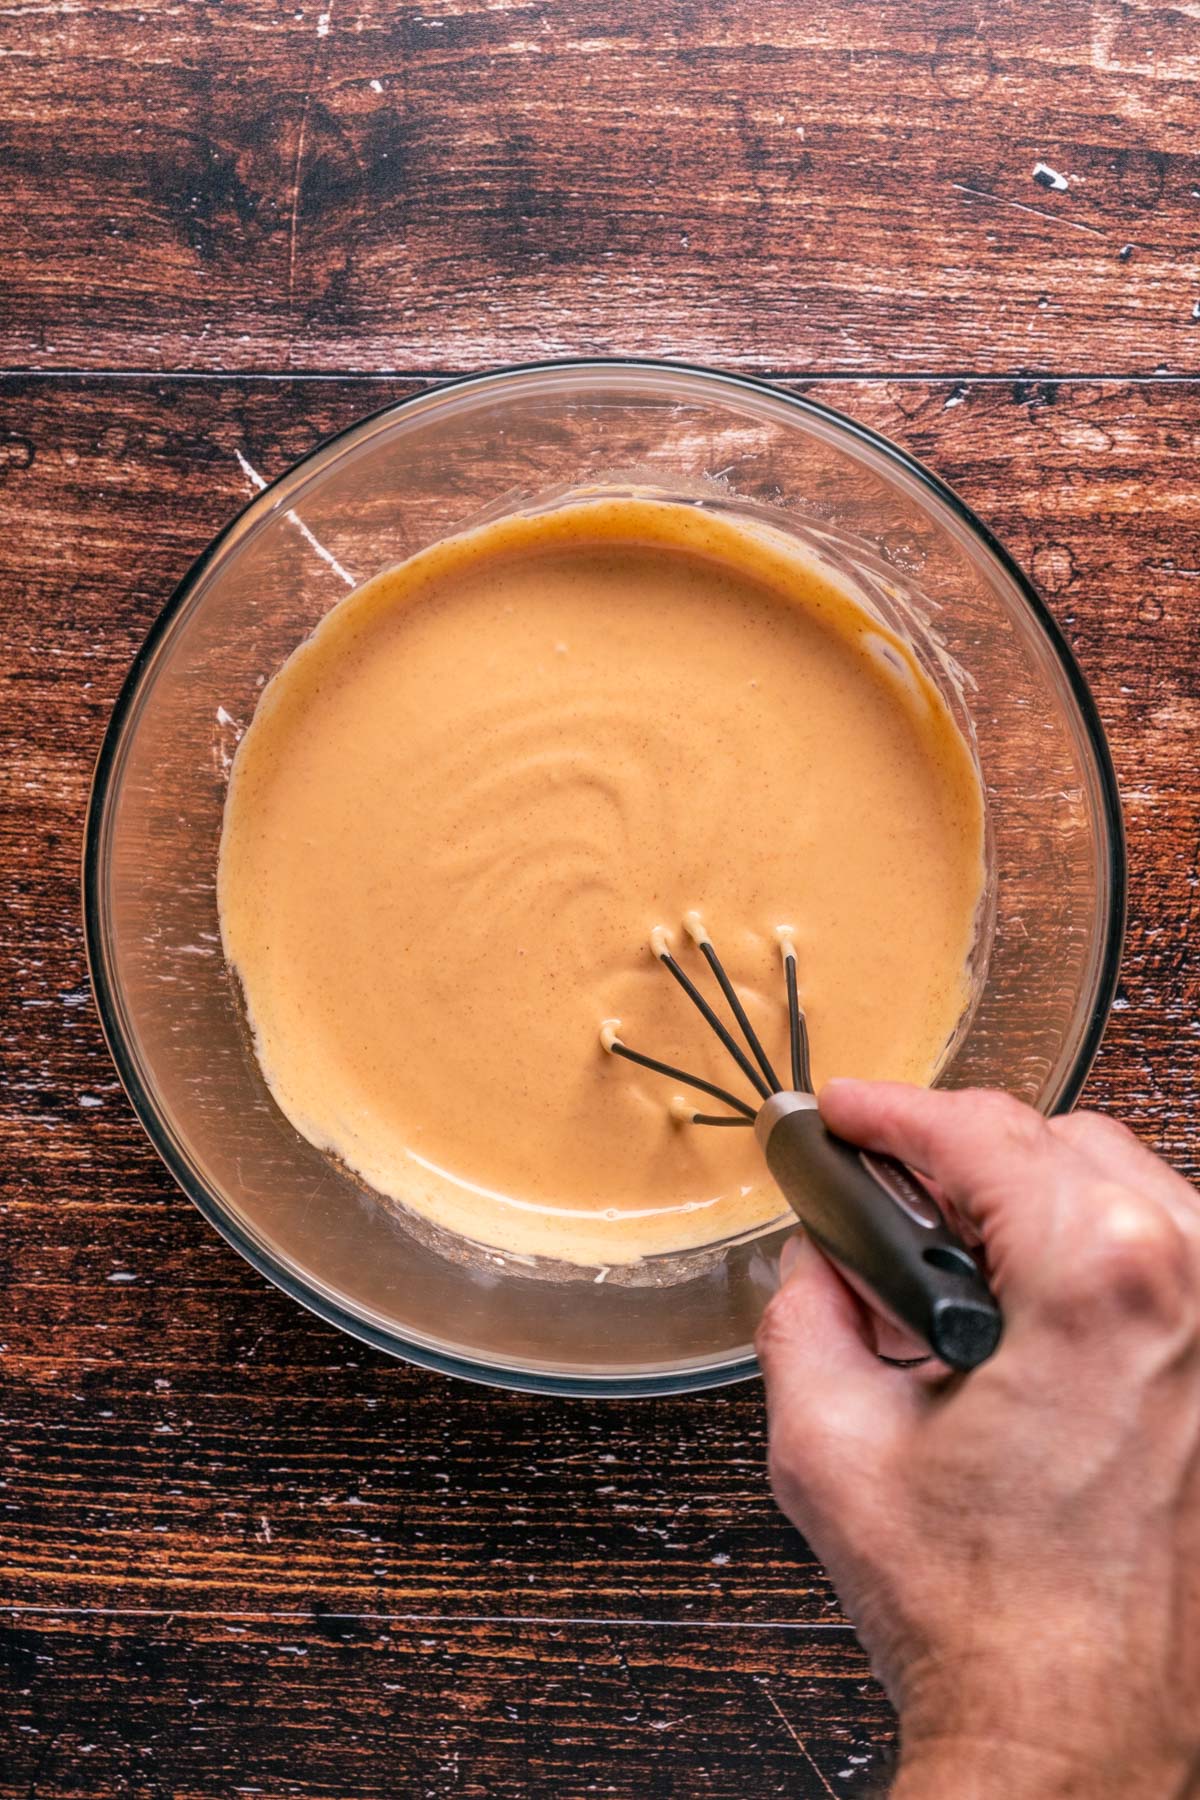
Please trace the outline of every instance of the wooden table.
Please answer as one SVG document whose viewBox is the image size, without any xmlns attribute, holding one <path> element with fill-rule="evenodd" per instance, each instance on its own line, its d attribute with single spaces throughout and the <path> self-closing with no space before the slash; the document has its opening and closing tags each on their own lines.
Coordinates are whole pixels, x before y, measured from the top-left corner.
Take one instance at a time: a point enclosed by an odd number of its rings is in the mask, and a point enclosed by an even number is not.
<svg viewBox="0 0 1200 1800">
<path fill-rule="evenodd" d="M 89 999 L 77 908 L 80 837 L 92 760 L 123 672 L 166 595 L 260 473 L 271 477 L 330 431 L 440 375 L 562 353 L 662 354 L 767 375 L 886 431 L 949 478 L 1035 576 L 1093 682 L 1122 780 L 1131 843 L 1130 927 L 1121 996 L 1088 1093 L 1195 1174 L 1200 693 L 1200 44 L 1193 9 L 1149 0 L 784 4 L 782 0 L 426 0 L 292 0 L 18 0 L 0 10 L 0 521 L 5 686 L 0 844 L 5 861 L 0 1513 L 6 1695 L 0 1727 L 2 1796 L 314 1796 L 863 1796 L 885 1767 L 891 1717 L 821 1572 L 768 1499 L 757 1389 L 641 1404 L 561 1402 L 489 1394 L 393 1364 L 308 1317 L 242 1264 L 170 1185 L 118 1089 Z"/>
</svg>

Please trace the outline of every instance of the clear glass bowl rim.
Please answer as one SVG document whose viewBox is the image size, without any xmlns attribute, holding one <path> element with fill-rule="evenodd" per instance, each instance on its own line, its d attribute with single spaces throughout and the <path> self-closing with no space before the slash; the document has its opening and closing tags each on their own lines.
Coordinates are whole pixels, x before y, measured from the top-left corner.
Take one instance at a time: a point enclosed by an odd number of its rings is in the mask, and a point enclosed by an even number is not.
<svg viewBox="0 0 1200 1800">
<path fill-rule="evenodd" d="M 98 753 L 87 808 L 83 847 L 82 910 L 89 975 L 103 1034 L 127 1096 L 151 1143 L 176 1182 L 214 1228 L 264 1277 L 317 1316 L 370 1346 L 421 1367 L 510 1391 L 613 1398 L 684 1393 L 751 1379 L 759 1370 L 753 1356 L 693 1369 L 615 1376 L 568 1376 L 489 1365 L 445 1353 L 364 1321 L 300 1279 L 247 1234 L 181 1155 L 140 1075 L 136 1058 L 121 1026 L 121 1009 L 109 972 L 104 937 L 105 817 L 122 746 L 156 653 L 205 572 L 247 522 L 272 510 L 281 488 L 308 474 L 364 429 L 412 406 L 538 374 L 614 375 L 624 370 L 696 378 L 715 388 L 761 395 L 816 419 L 896 465 L 948 509 L 1012 582 L 1060 667 L 1081 718 L 1102 799 L 1101 821 L 1107 855 L 1107 913 L 1092 1010 L 1053 1110 L 1070 1111 L 1083 1086 L 1102 1039 L 1118 984 L 1126 917 L 1126 846 L 1118 786 L 1110 751 L 1094 698 L 1063 632 L 1027 576 L 974 511 L 934 472 L 887 437 L 818 401 L 762 379 L 675 360 L 627 357 L 584 357 L 541 360 L 443 380 L 367 413 L 322 441 L 247 501 L 196 558 L 152 624 L 121 686 Z"/>
</svg>

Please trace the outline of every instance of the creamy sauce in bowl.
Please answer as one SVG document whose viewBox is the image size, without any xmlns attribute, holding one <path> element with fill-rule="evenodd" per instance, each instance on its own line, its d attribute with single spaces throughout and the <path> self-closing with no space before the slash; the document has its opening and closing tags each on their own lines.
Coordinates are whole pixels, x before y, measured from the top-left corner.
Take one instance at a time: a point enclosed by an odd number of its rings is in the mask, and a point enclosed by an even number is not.
<svg viewBox="0 0 1200 1800">
<path fill-rule="evenodd" d="M 681 961 L 699 981 L 706 971 L 681 922 L 697 908 L 781 1072 L 788 1066 L 779 927 L 794 936 L 818 1082 L 834 1072 L 929 1081 L 969 999 L 968 965 L 984 878 L 982 793 L 972 756 L 940 695 L 911 655 L 827 570 L 776 538 L 691 506 L 608 498 L 508 518 L 447 540 L 369 581 L 337 606 L 270 682 L 234 761 L 221 846 L 218 893 L 225 952 L 241 983 L 258 1056 L 274 1098 L 297 1129 L 384 1195 L 479 1243 L 596 1267 L 694 1247 L 770 1223 L 782 1209 L 750 1131 L 705 1131 L 671 1115 L 672 1083 L 604 1056 L 599 1021 L 618 1017 L 625 1042 L 743 1092 L 744 1080 L 648 950 L 651 931 L 664 926 Z"/>
</svg>

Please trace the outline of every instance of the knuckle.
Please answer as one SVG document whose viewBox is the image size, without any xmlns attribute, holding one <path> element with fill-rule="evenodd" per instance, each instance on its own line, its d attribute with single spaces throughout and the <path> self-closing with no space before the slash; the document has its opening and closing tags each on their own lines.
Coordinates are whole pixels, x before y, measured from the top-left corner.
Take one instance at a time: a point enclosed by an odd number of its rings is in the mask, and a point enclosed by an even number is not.
<svg viewBox="0 0 1200 1800">
<path fill-rule="evenodd" d="M 999 1090 L 974 1089 L 963 1091 L 959 1097 L 964 1115 L 969 1107 L 973 1123 L 977 1127 L 983 1125 L 1021 1147 L 1032 1147 L 1041 1141 L 1046 1131 L 1045 1121 L 1035 1110 L 1007 1093 Z"/>
<path fill-rule="evenodd" d="M 963 1106 L 970 1105 L 973 1109 L 977 1109 L 997 1118 L 1003 1118 L 1023 1110 L 1020 1103 L 1004 1090 L 995 1088 L 967 1088 L 958 1091 L 957 1100 Z"/>
<path fill-rule="evenodd" d="M 1107 1115 L 1092 1111 L 1083 1110 L 1069 1114 L 1055 1122 L 1055 1131 L 1060 1138 L 1073 1145 L 1102 1152 L 1109 1147 L 1113 1149 L 1138 1145 L 1138 1139 L 1124 1124 Z"/>
<path fill-rule="evenodd" d="M 1165 1209 L 1123 1188 L 1101 1187 L 1093 1195 L 1097 1216 L 1095 1229 L 1080 1249 L 1067 1297 L 1086 1306 L 1100 1305 L 1123 1316 L 1165 1323 L 1178 1320 L 1193 1299 L 1189 1251 L 1182 1231 Z"/>
</svg>

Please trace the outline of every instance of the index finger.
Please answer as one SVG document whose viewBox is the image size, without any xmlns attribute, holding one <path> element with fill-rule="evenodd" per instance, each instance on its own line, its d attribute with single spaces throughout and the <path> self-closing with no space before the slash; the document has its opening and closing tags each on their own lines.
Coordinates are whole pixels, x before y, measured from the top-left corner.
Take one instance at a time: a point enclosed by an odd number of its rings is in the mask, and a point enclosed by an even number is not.
<svg viewBox="0 0 1200 1800">
<path fill-rule="evenodd" d="M 937 1181 L 953 1205 L 978 1227 L 986 1249 L 989 1273 L 1008 1322 L 1047 1328 L 1075 1349 L 1085 1343 L 1100 1351 L 1092 1372 L 1107 1381 L 1114 1364 L 1136 1367 L 1138 1344 L 1161 1364 L 1165 1346 L 1193 1327 L 1200 1283 L 1200 1260 L 1190 1212 L 1165 1203 L 1155 1184 L 1086 1158 L 1032 1109 L 998 1093 L 932 1091 L 895 1084 L 830 1083 L 821 1094 L 822 1117 L 833 1130 L 860 1144 L 898 1156 Z M 1114 1330 L 1125 1334 L 1122 1351 L 1114 1351 Z"/>
<path fill-rule="evenodd" d="M 1086 1165 L 1070 1146 L 1056 1137 L 1040 1114 L 1002 1093 L 979 1090 L 931 1090 L 898 1083 L 833 1080 L 820 1093 L 821 1116 L 834 1132 L 863 1147 L 891 1154 L 934 1181 L 957 1212 L 977 1230 L 986 1248 L 992 1283 L 1001 1297 L 1041 1290 L 1045 1271 L 1062 1265 L 1087 1210 Z"/>
</svg>

